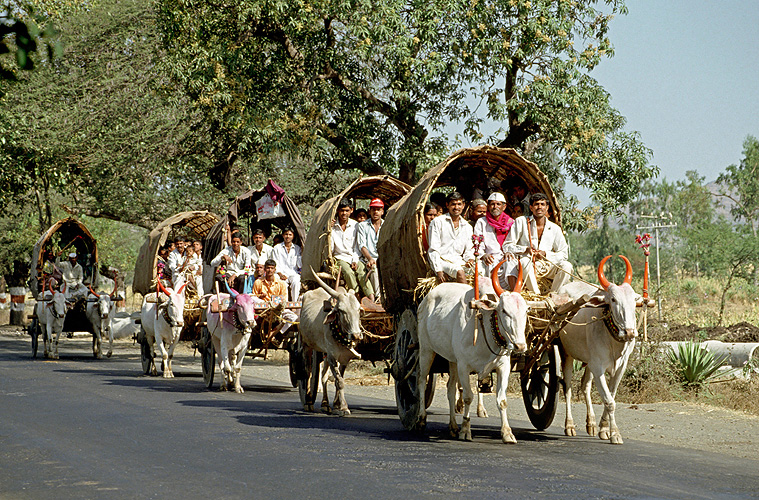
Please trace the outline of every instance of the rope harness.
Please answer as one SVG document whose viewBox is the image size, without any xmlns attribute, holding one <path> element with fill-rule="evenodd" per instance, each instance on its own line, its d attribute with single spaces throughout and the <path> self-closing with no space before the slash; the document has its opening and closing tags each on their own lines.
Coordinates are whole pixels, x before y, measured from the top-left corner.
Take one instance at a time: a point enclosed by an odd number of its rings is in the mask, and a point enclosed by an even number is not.
<svg viewBox="0 0 759 500">
<path fill-rule="evenodd" d="M 345 347 L 351 347 L 351 342 L 349 336 L 345 333 L 343 329 L 339 323 L 337 315 L 336 315 L 335 319 L 331 322 L 329 324 L 332 334 L 332 335 L 336 342 L 341 345 Z"/>
<path fill-rule="evenodd" d="M 497 318 L 497 314 L 495 310 L 493 310 L 490 321 L 492 330 L 491 334 L 496 344 L 501 348 L 500 352 L 496 352 L 491 346 L 487 335 L 483 335 L 486 345 L 492 354 L 499 356 L 503 355 L 510 351 L 508 347 L 508 341 L 503 336 L 500 331 L 499 324 Z M 485 328 L 481 310 L 477 310 L 477 314 L 479 321 L 484 331 Z M 476 333 L 476 323 L 475 324 L 475 335 Z"/>
</svg>

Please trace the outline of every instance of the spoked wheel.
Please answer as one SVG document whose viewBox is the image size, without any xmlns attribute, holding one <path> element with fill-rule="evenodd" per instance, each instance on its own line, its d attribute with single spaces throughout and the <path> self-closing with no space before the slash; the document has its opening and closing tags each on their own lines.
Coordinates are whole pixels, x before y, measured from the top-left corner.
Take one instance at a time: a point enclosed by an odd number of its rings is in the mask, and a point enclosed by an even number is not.
<svg viewBox="0 0 759 500">
<path fill-rule="evenodd" d="M 209 330 L 204 325 L 202 332 L 199 348 L 201 355 L 201 359 L 203 379 L 206 388 L 210 390 L 213 386 L 215 370 L 215 351 Z"/>
<path fill-rule="evenodd" d="M 36 359 L 38 350 L 38 338 L 40 334 L 39 329 L 39 323 L 37 317 L 35 316 L 32 321 L 27 328 L 27 333 L 31 336 L 32 358 Z"/>
<path fill-rule="evenodd" d="M 146 337 L 146 333 L 144 331 L 141 326 L 140 338 L 141 354 L 141 362 L 143 371 L 146 375 L 150 374 L 153 360 L 153 354 L 152 349 Z"/>
<path fill-rule="evenodd" d="M 543 430 L 550 426 L 554 418 L 557 406 L 558 378 L 558 347 L 553 345 L 543 353 L 540 359 L 533 364 L 528 372 L 521 372 L 521 386 L 523 399 L 529 420 L 537 430 Z"/>
<path fill-rule="evenodd" d="M 418 387 L 419 367 L 418 354 L 417 319 L 414 310 L 408 309 L 402 313 L 398 323 L 395 335 L 395 346 L 392 369 L 392 374 L 395 380 L 395 388 L 396 402 L 400 419 L 404 427 L 408 430 L 414 430 L 418 429 L 422 400 Z M 432 389 L 434 395 L 434 385 Z"/>
</svg>

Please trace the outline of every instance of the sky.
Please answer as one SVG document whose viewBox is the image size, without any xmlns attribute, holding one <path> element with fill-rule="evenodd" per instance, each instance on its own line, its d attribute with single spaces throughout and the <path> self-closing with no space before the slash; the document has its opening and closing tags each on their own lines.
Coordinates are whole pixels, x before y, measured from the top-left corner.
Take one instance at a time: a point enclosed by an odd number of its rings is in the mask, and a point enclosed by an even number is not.
<svg viewBox="0 0 759 500">
<path fill-rule="evenodd" d="M 729 165 L 739 163 L 743 156 L 743 143 L 748 134 L 759 138 L 759 0 L 627 0 L 628 14 L 618 16 L 612 21 L 609 36 L 615 50 L 614 57 L 604 60 L 590 73 L 612 96 L 612 105 L 628 120 L 624 130 L 639 132 L 643 143 L 654 152 L 650 163 L 660 168 L 659 178 L 672 182 L 684 179 L 687 171 L 695 170 L 710 183 Z M 584 206 L 590 203 L 590 193 L 567 181 L 567 193 L 576 195 Z M 486 124 L 482 130 L 491 134 L 500 124 Z"/>
<path fill-rule="evenodd" d="M 741 162 L 744 139 L 749 135 L 759 138 L 759 0 L 711 1 L 682 0 L 628 0 L 629 13 L 612 20 L 609 36 L 615 48 L 615 57 L 603 61 L 591 74 L 612 95 L 612 104 L 628 120 L 625 129 L 639 131 L 644 144 L 654 151 L 652 163 L 660 168 L 659 178 L 666 178 L 669 182 L 684 179 L 686 171 L 695 170 L 710 183 L 728 166 Z M 588 195 L 577 188 L 570 188 L 584 203 L 589 200 Z"/>
</svg>

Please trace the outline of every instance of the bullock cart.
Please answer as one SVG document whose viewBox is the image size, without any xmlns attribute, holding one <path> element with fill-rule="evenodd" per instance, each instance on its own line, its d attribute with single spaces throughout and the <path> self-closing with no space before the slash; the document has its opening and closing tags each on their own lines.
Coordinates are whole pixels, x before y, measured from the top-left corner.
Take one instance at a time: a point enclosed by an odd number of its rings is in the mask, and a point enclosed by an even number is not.
<svg viewBox="0 0 759 500">
<path fill-rule="evenodd" d="M 473 187 L 486 190 L 486 186 L 471 186 L 476 182 L 498 182 L 515 177 L 522 178 L 530 192 L 543 192 L 548 196 L 552 209 L 548 218 L 561 225 L 561 214 L 556 198 L 547 178 L 536 165 L 520 156 L 515 150 L 482 146 L 476 148 L 459 150 L 427 172 L 416 186 L 388 211 L 379 239 L 378 249 L 385 310 L 394 316 L 394 349 L 391 356 L 390 373 L 394 376 L 397 407 L 403 425 L 409 430 L 416 427 L 422 405 L 418 387 L 419 367 L 417 324 L 417 308 L 424 295 L 420 284 L 434 276 L 428 263 L 423 247 L 423 208 L 433 191 L 457 188 L 460 192 Z M 526 297 L 531 312 L 528 318 L 526 355 L 512 356 L 512 371 L 519 371 L 524 402 L 530 421 L 539 431 L 549 426 L 555 414 L 560 364 L 557 336 L 560 330 L 581 306 L 585 299 L 558 305 L 550 295 Z M 447 361 L 437 355 L 431 373 L 442 373 L 448 370 Z M 424 401 L 429 404 L 435 381 L 429 379 Z"/>
<path fill-rule="evenodd" d="M 49 251 L 64 261 L 68 253 L 75 252 L 83 271 L 83 285 L 88 286 L 96 286 L 99 276 L 97 242 L 85 225 L 72 216 L 56 222 L 41 235 L 32 249 L 30 278 L 28 282 L 33 297 L 39 302 L 45 303 L 46 307 L 51 305 L 44 292 L 50 289 L 50 278 L 55 276 L 59 286 L 61 285 L 61 276 L 56 276 L 57 270 L 51 275 L 51 264 L 45 261 Z M 63 323 L 62 331 L 68 332 L 83 331 L 93 333 L 93 353 L 98 356 L 99 346 L 93 328 L 86 316 L 84 308 L 76 308 L 66 313 Z M 42 332 L 36 306 L 35 313 L 30 316 L 31 322 L 26 329 L 31 337 L 33 357 L 36 357 L 38 349 L 38 337 Z M 87 299 L 92 302 L 97 300 L 93 298 Z"/>
<path fill-rule="evenodd" d="M 219 216 L 207 211 L 189 211 L 176 214 L 159 223 L 148 235 L 146 240 L 140 249 L 135 266 L 134 274 L 133 291 L 147 297 L 150 302 L 158 300 L 156 293 L 156 288 L 159 277 L 157 267 L 159 250 L 170 238 L 181 232 L 183 236 L 200 240 L 204 243 L 209 232 L 219 221 Z M 201 318 L 200 309 L 198 305 L 199 297 L 193 290 L 187 289 L 185 296 L 185 302 L 183 315 L 184 323 L 180 338 L 198 341 L 200 337 L 199 323 Z M 143 371 L 147 374 L 152 366 L 153 352 L 145 337 L 145 330 L 141 327 L 136 339 L 141 344 L 141 358 Z M 204 271 L 203 279 L 204 285 L 209 284 L 212 276 L 210 272 Z"/>
<path fill-rule="evenodd" d="M 360 177 L 334 197 L 323 203 L 316 211 L 303 250 L 302 282 L 305 288 L 314 290 L 318 285 L 314 273 L 324 282 L 337 287 L 336 281 L 339 277 L 337 262 L 333 256 L 331 231 L 336 219 L 339 202 L 343 199 L 351 199 L 354 207 L 366 205 L 374 198 L 379 198 L 384 202 L 386 211 L 410 191 L 410 186 L 390 176 Z M 355 351 L 361 355 L 361 359 L 374 362 L 386 360 L 393 345 L 393 316 L 385 311 L 381 306 L 370 304 L 365 299 L 360 308 L 360 323 L 363 334 L 363 340 L 354 346 Z M 295 376 L 301 395 L 301 401 L 305 404 L 306 391 L 312 375 L 306 367 L 308 360 L 304 359 L 302 347 L 298 347 L 295 358 L 298 363 Z M 385 231 L 384 224 L 380 234 Z"/>
<path fill-rule="evenodd" d="M 294 228 L 294 243 L 303 248 L 306 237 L 306 230 L 298 207 L 279 186 L 269 180 L 263 188 L 256 190 L 250 190 L 236 197 L 230 205 L 225 215 L 212 227 L 205 240 L 203 257 L 205 266 L 211 273 L 211 280 L 206 288 L 207 293 L 217 292 L 215 285 L 212 289 L 213 270 L 209 262 L 226 246 L 230 231 L 239 230 L 247 237 L 246 244 L 251 245 L 251 236 L 256 229 L 262 229 L 268 239 L 276 229 L 281 231 L 288 227 Z M 269 349 L 279 348 L 279 344 L 272 333 L 274 324 L 279 320 L 282 306 L 295 311 L 300 310 L 300 303 L 290 302 L 283 304 L 271 304 L 255 308 L 258 320 L 248 346 L 253 352 L 253 356 L 267 357 Z M 203 316 L 201 337 L 197 346 L 201 354 L 204 383 L 208 389 L 213 386 L 216 360 L 216 355 L 212 342 L 211 334 L 206 325 L 206 318 Z M 270 198 L 280 204 L 278 209 L 272 213 L 264 205 Z M 223 313 L 230 306 L 229 301 L 220 300 L 221 305 L 216 307 Z M 294 386 L 294 369 L 291 362 L 291 378 Z M 291 350 L 291 345 L 288 341 L 284 346 Z M 207 314 L 204 309 L 201 314 Z"/>
</svg>

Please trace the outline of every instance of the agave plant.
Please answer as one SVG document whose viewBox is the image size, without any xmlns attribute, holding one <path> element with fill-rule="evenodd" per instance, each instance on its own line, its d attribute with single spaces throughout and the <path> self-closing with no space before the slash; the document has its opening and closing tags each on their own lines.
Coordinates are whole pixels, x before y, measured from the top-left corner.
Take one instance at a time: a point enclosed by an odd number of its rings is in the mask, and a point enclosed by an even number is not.
<svg viewBox="0 0 759 500">
<path fill-rule="evenodd" d="M 669 360 L 673 367 L 676 375 L 685 388 L 699 390 L 721 375 L 717 373 L 718 370 L 726 360 L 727 356 L 716 357 L 706 349 L 701 347 L 699 343 L 693 342 L 686 342 L 678 345 L 677 352 L 673 351 L 668 351 Z"/>
</svg>

